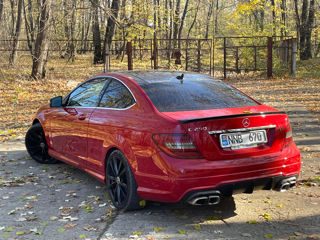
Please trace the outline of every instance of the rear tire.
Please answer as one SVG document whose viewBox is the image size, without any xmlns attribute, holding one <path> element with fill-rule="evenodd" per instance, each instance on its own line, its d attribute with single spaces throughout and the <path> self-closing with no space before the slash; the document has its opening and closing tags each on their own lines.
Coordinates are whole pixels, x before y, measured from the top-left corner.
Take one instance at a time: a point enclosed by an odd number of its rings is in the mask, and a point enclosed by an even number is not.
<svg viewBox="0 0 320 240">
<path fill-rule="evenodd" d="M 52 164 L 57 162 L 57 160 L 49 156 L 48 151 L 48 146 L 46 141 L 44 132 L 40 123 L 36 123 L 30 127 L 26 134 L 25 141 L 26 148 L 30 156 L 36 161 L 42 164 Z"/>
<path fill-rule="evenodd" d="M 137 184 L 127 160 L 123 154 L 123 153 L 118 150 L 112 152 L 107 160 L 106 169 L 106 177 L 107 189 L 110 196 L 112 202 L 117 209 L 122 210 L 128 211 L 143 208 L 143 204 L 139 204 L 141 200 L 137 193 Z"/>
</svg>

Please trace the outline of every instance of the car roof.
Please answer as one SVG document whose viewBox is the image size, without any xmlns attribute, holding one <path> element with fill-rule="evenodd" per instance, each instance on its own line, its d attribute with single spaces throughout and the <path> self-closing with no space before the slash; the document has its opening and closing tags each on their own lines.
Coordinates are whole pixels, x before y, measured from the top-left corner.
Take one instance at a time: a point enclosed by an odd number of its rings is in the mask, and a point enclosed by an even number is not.
<svg viewBox="0 0 320 240">
<path fill-rule="evenodd" d="M 156 71 L 129 71 L 119 72 L 117 73 L 122 74 L 127 76 L 131 78 L 140 85 L 150 84 L 154 83 L 177 82 L 182 75 L 183 73 L 183 81 L 197 81 L 201 80 L 208 81 L 208 80 L 213 81 L 221 81 L 219 80 L 214 78 L 210 76 L 210 75 L 197 73 L 181 71 L 160 71 L 154 70 Z"/>
</svg>

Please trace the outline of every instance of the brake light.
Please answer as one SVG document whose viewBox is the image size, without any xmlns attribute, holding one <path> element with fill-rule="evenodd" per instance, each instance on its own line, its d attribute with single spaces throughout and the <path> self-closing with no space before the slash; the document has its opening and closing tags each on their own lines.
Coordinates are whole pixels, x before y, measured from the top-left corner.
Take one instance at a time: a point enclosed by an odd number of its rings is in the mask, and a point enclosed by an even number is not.
<svg viewBox="0 0 320 240">
<path fill-rule="evenodd" d="M 203 157 L 201 153 L 200 153 L 195 145 L 189 135 L 185 134 L 155 134 L 154 136 L 153 134 L 153 139 L 157 146 L 164 152 L 170 156 L 177 158 L 201 158 Z"/>
<path fill-rule="evenodd" d="M 286 135 L 284 143 L 284 147 L 287 147 L 291 145 L 293 141 L 292 134 L 292 130 L 290 124 L 288 124 L 288 126 L 286 130 Z"/>
</svg>

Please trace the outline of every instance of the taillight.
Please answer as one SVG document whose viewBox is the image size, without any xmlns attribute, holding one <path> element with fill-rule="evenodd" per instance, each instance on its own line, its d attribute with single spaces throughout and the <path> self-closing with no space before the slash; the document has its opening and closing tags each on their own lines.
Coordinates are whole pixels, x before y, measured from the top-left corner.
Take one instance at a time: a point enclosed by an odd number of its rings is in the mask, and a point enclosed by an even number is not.
<svg viewBox="0 0 320 240">
<path fill-rule="evenodd" d="M 292 134 L 292 130 L 290 124 L 288 124 L 288 126 L 286 130 L 286 135 L 284 143 L 284 147 L 287 147 L 291 145 L 293 141 Z"/>
<path fill-rule="evenodd" d="M 154 141 L 161 150 L 170 156 L 177 158 L 201 158 L 203 157 L 201 153 L 200 153 L 195 145 L 189 135 L 185 134 L 156 134 L 152 136 Z"/>
</svg>

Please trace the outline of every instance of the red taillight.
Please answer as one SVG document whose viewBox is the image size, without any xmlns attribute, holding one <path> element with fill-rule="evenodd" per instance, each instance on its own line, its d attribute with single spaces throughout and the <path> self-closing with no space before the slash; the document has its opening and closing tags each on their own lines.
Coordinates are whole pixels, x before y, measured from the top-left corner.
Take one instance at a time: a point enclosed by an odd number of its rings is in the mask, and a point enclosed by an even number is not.
<svg viewBox="0 0 320 240">
<path fill-rule="evenodd" d="M 288 126 L 286 130 L 286 134 L 284 143 L 284 147 L 287 147 L 291 145 L 293 141 L 292 134 L 292 130 L 290 124 L 288 124 Z"/>
<path fill-rule="evenodd" d="M 154 141 L 161 150 L 167 154 L 173 157 L 180 158 L 201 158 L 203 157 L 201 153 L 200 153 L 195 145 L 189 135 L 185 134 L 156 134 L 152 136 Z"/>
</svg>

